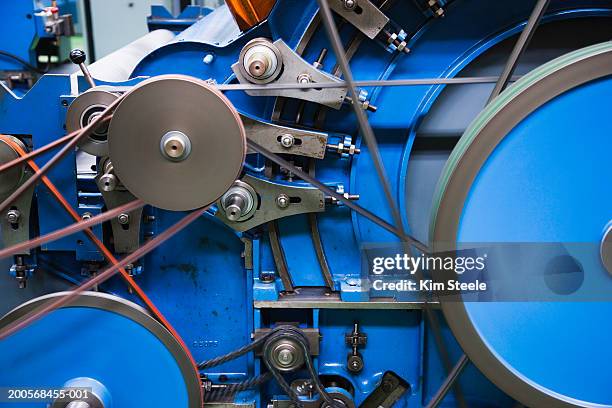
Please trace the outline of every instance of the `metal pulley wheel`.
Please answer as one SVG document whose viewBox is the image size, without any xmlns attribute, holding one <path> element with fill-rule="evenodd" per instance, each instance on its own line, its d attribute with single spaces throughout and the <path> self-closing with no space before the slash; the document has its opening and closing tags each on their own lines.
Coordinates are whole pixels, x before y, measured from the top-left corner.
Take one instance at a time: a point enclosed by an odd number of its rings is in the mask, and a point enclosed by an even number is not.
<svg viewBox="0 0 612 408">
<path fill-rule="evenodd" d="M 130 192 L 147 203 L 159 208 L 177 211 L 191 210 L 212 204 L 228 190 L 240 175 L 246 152 L 246 134 L 238 113 L 229 100 L 212 86 L 197 78 L 175 75 L 166 75 L 149 79 L 132 89 L 116 109 L 109 130 L 109 156 L 117 176 Z"/>
<path fill-rule="evenodd" d="M 188 353 L 171 333 L 141 307 L 121 298 L 97 292 L 85 292 L 66 305 L 49 313 L 35 322 L 0 342 L 0 365 L 11 370 L 0 370 L 0 383 L 44 389 L 80 388 L 89 390 L 93 395 L 73 395 L 74 401 L 54 401 L 53 407 L 77 406 L 104 407 L 165 407 L 201 408 L 201 389 L 199 376 L 189 357 Z M 40 297 L 23 304 L 0 319 L 0 329 L 69 293 L 63 292 Z"/>
<path fill-rule="evenodd" d="M 18 165 L 1 173 L 0 174 L 0 196 L 3 196 L 12 192 L 19 186 L 25 175 L 25 165 Z M 20 157 L 19 153 L 7 143 L 0 140 L 0 164 L 5 164 Z M 20 146 L 26 152 L 26 148 L 20 140 L 11 136 L 7 136 L 11 140 Z"/>
<path fill-rule="evenodd" d="M 612 278 L 607 270 L 609 233 L 612 217 L 612 167 L 610 163 L 612 126 L 610 105 L 592 102 L 612 96 L 612 41 L 573 52 L 548 63 L 522 78 L 491 103 L 470 126 L 453 152 L 442 175 L 434 205 L 431 235 L 434 248 L 453 249 L 465 244 L 524 245 L 521 250 L 555 243 L 566 252 L 537 253 L 537 259 L 519 263 L 518 259 L 497 262 L 489 255 L 486 278 L 489 282 L 508 282 L 504 289 L 520 294 L 537 293 L 537 298 L 496 298 L 491 301 L 479 301 L 470 294 L 455 294 L 442 301 L 442 309 L 454 334 L 471 361 L 501 389 L 527 407 L 612 407 L 612 393 L 608 374 L 612 361 Z"/>
<path fill-rule="evenodd" d="M 93 121 L 111 104 L 118 98 L 117 94 L 104 90 L 102 86 L 88 91 L 78 96 L 72 103 L 68 109 L 66 117 L 66 130 L 70 133 L 83 128 Z M 79 142 L 79 148 L 88 153 L 100 157 L 108 155 L 108 123 L 101 125 L 96 129 L 90 135 Z"/>
</svg>

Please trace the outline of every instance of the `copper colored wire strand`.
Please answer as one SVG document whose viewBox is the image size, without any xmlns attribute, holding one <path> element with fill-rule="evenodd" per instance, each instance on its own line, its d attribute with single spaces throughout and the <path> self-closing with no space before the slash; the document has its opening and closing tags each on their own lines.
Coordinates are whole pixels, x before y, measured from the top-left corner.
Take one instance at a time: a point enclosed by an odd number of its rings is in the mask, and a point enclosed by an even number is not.
<svg viewBox="0 0 612 408">
<path fill-rule="evenodd" d="M 66 143 L 64 147 L 49 160 L 43 167 L 38 169 L 27 181 L 20 186 L 6 199 L 0 204 L 0 213 L 4 211 L 19 197 L 32 186 L 36 184 L 41 178 L 66 155 L 75 148 L 78 142 L 85 137 L 89 136 L 118 105 L 124 97 L 124 94 L 114 101 L 94 120 L 82 129 L 71 139 Z"/>
<path fill-rule="evenodd" d="M 124 268 L 127 263 L 119 267 L 118 270 L 123 278 L 152 313 L 177 340 L 186 352 L 196 373 L 198 372 L 196 362 L 183 339 L 161 312 L 146 295 L 140 287 Z M 60 204 L 71 216 L 78 224 L 81 220 L 79 214 L 75 211 L 62 194 L 46 176 L 42 176 L 43 182 Z M 105 245 L 98 238 L 89 227 L 84 231 L 88 237 L 101 252 L 108 261 L 115 266 L 120 264 L 119 262 Z M 7 143 L 20 155 L 26 156 L 26 152 L 16 143 L 6 136 L 0 134 L 0 139 Z M 28 164 L 34 171 L 38 171 L 38 167 L 33 160 L 28 160 Z M 91 287 L 97 286 L 95 284 Z"/>
<path fill-rule="evenodd" d="M 78 286 L 64 296 L 37 308 L 20 319 L 9 325 L 0 331 L 0 342 L 15 333 L 31 324 L 49 313 L 59 308 L 68 304 L 81 293 L 101 284 L 116 274 L 119 269 L 143 257 L 186 227 L 202 215 L 208 208 L 203 208 L 190 213 L 178 222 L 131 254 L 124 258 L 89 280 Z"/>
<path fill-rule="evenodd" d="M 87 220 L 83 220 L 45 235 L 12 246 L 4 249 L 0 250 L 0 260 L 10 256 L 20 254 L 24 251 L 39 247 L 42 245 L 85 230 L 112 219 L 123 213 L 128 213 L 144 206 L 146 204 L 141 200 L 135 200 L 128 203 L 100 214 Z"/>
</svg>

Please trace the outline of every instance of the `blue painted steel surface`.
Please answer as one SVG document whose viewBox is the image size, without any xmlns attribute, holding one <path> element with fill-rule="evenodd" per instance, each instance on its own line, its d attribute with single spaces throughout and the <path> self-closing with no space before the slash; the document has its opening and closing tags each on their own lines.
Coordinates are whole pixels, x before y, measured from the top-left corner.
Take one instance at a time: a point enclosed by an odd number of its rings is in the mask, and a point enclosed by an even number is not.
<svg viewBox="0 0 612 408">
<path fill-rule="evenodd" d="M 460 242 L 536 242 L 593 243 L 587 250 L 572 252 L 585 272 L 583 285 L 573 294 L 559 302 L 468 303 L 467 310 L 481 336 L 508 366 L 540 386 L 577 400 L 607 405 L 612 404 L 612 394 L 609 387 L 603 386 L 607 376 L 603 374 L 612 362 L 612 353 L 606 344 L 610 336 L 607 330 L 612 304 L 604 302 L 571 302 L 572 296 L 587 295 L 594 286 L 611 288 L 609 274 L 604 270 L 599 258 L 599 245 L 604 229 L 612 217 L 610 181 L 612 177 L 612 169 L 609 164 L 609 154 L 612 150 L 612 140 L 607 136 L 612 129 L 608 120 L 593 120 L 609 115 L 609 106 L 591 103 L 606 97 L 612 90 L 612 80 L 604 79 L 587 84 L 566 93 L 543 106 L 519 124 L 495 150 L 478 174 L 465 205 L 458 237 Z M 569 382 L 568 377 L 580 370 L 581 374 Z M 589 123 L 589 131 L 585 134 L 585 123 Z M 512 336 L 512 344 L 508 340 L 508 335 Z"/>
<path fill-rule="evenodd" d="M 56 311 L 3 342 L 0 363 L 1 367 L 11 367 L 0 371 L 0 385 L 18 388 L 61 389 L 68 381 L 81 377 L 91 378 L 103 384 L 112 399 L 112 407 L 131 407 L 137 400 L 139 406 L 156 407 L 186 406 L 187 392 L 184 380 L 176 361 L 163 343 L 146 328 L 119 314 L 98 309 L 79 307 L 72 307 Z M 24 407 L 24 401 L 14 402 L 2 402 L 3 407 Z M 46 407 L 48 402 L 35 403 L 30 401 L 25 405 L 33 408 Z M 104 353 L 95 352 L 99 348 L 104 348 Z"/>
<path fill-rule="evenodd" d="M 282 285 L 259 283 L 258 274 L 275 269 L 268 240 L 262 235 L 236 234 L 211 217 L 204 217 L 145 259 L 143 273 L 136 278 L 185 340 L 197 361 L 229 352 L 249 341 L 252 330 L 283 321 L 298 321 L 304 326 L 319 328 L 323 336 L 317 364 L 322 374 L 343 376 L 357 389 L 355 399 L 358 404 L 375 388 L 383 372 L 392 370 L 410 383 L 412 390 L 396 406 L 425 406 L 445 376 L 440 353 L 420 310 L 405 311 L 312 309 L 292 310 L 253 309 L 253 300 L 277 300 Z M 388 13 L 412 35 L 412 55 L 392 55 L 374 43 L 365 40 L 350 63 L 357 79 L 383 79 L 453 77 L 492 46 L 517 33 L 533 6 L 533 1 L 498 2 L 455 0 L 444 20 L 433 20 L 420 28 L 426 17 L 411 1 L 397 1 Z M 241 35 L 224 7 L 202 18 L 173 41 L 148 55 L 134 70 L 133 78 L 178 73 L 229 84 L 236 81 L 229 67 L 236 61 L 243 45 L 255 37 L 281 38 L 294 49 L 316 13 L 315 1 L 283 0 L 275 7 L 268 21 Z M 381 154 L 403 214 L 411 212 L 404 193 L 416 130 L 444 88 L 437 85 L 369 90 L 378 112 L 368 115 L 381 146 Z M 34 147 L 43 146 L 61 135 L 71 88 L 68 76 L 46 76 L 21 100 L 0 88 L 0 133 L 30 136 Z M 361 275 L 360 246 L 368 243 L 395 241 L 393 236 L 342 206 L 318 216 L 323 245 L 337 287 L 345 300 L 354 296 L 346 282 Z M 513 197 L 512 182 L 517 167 L 493 169 L 522 147 L 523 158 L 533 160 L 529 175 L 545 169 L 548 160 L 560 160 L 545 149 L 551 129 L 534 137 L 519 139 L 523 126 L 518 129 L 481 181 L 466 211 L 517 211 L 516 218 L 525 216 L 527 201 L 507 200 L 495 208 L 489 202 L 478 204 L 494 188 Z M 344 184 L 348 192 L 362 195 L 359 204 L 390 221 L 391 217 L 367 148 L 362 145 L 362 154 L 350 161 L 332 158 L 317 162 L 317 177 L 330 185 Z M 305 215 L 279 221 L 281 240 L 292 277 L 298 286 L 323 286 L 323 281 Z M 91 181 L 76 178 L 75 157 L 71 154 L 49 175 L 72 205 L 94 212 L 89 206 L 101 203 L 76 193 L 89 190 Z M 469 367 L 460 381 L 471 406 L 511 406 L 515 403 L 489 383 L 475 368 Z M 572 98 L 605 101 L 607 86 L 582 89 L 537 113 L 525 126 L 550 126 L 572 108 Z M 592 171 L 574 158 L 577 150 L 586 152 L 584 160 L 604 167 L 604 152 L 588 148 L 594 141 L 575 138 L 570 145 L 554 144 L 558 154 L 565 153 L 574 173 L 572 186 Z M 609 14 L 610 2 L 575 0 L 553 3 L 548 21 Z M 366 368 L 356 376 L 345 369 L 348 350 L 343 337 L 355 321 L 359 321 L 370 342 L 362 351 Z M 40 233 L 48 233 L 71 222 L 42 186 L 37 191 Z M 100 261 L 101 257 L 81 233 L 44 246 L 45 256 L 52 258 L 55 251 L 76 253 L 79 260 Z M 576 386 L 560 376 L 561 371 L 529 366 L 529 350 L 506 350 L 511 363 L 555 386 Z M 269 121 L 276 98 L 249 97 L 242 92 L 226 93 L 240 111 Z M 206 372 L 215 381 L 221 376 L 240 381 L 257 373 L 260 363 L 248 356 Z M 361 141 L 350 108 L 328 112 L 322 129 L 354 135 L 359 145 Z M 512 319 L 500 304 L 494 321 L 488 320 L 490 304 L 475 306 L 472 313 L 483 316 L 483 334 L 499 347 L 504 346 L 502 333 L 497 330 L 498 319 Z M 495 230 L 476 221 L 466 224 L 461 240 L 508 239 L 507 222 Z M 18 340 L 25 341 L 32 356 L 39 342 L 61 333 L 44 321 L 30 329 L 36 336 L 22 335 L 0 345 L 0 351 Z M 314 61 L 322 48 L 331 48 L 323 30 L 316 30 L 302 56 L 308 61 Z M 530 225 L 536 230 L 515 239 L 555 239 L 562 236 L 525 217 L 518 232 Z M 180 215 L 148 208 L 157 220 L 146 228 L 156 234 L 176 222 Z M 567 341 L 582 344 L 591 318 L 582 320 L 576 311 L 563 310 L 581 329 L 567 335 Z M 103 321 L 129 331 L 126 338 L 145 354 L 146 336 L 105 315 Z M 580 108 L 593 127 L 596 117 L 606 117 L 606 103 L 583 103 Z M 241 237 L 253 239 L 253 269 L 244 269 Z M 110 383 L 121 380 L 122 362 L 100 369 Z M 562 353 L 543 342 L 538 352 L 549 353 L 552 367 L 568 362 L 557 357 Z M 103 288 L 135 301 L 117 277 Z M 443 324 L 452 361 L 460 355 L 459 347 Z M 88 343 L 87 331 L 74 336 L 74 351 Z M 598 393 L 594 376 L 592 385 L 576 391 L 576 396 Z M 290 102 L 282 119 L 292 122 L 297 104 Z M 595 363 L 600 370 L 609 367 L 612 359 L 608 354 Z M 355 33 L 348 23 L 340 31 L 346 41 Z M 83 318 L 83 311 L 61 311 L 71 319 Z M 60 355 L 41 360 L 35 368 L 59 361 Z M 568 188 L 566 183 L 546 178 L 554 189 Z M 89 362 L 95 366 L 103 363 L 102 356 L 91 353 Z M 332 54 L 323 63 L 328 72 L 336 65 Z M 247 402 L 259 397 L 245 392 L 236 399 Z M 569 229 L 562 237 L 575 240 L 594 238 L 574 236 Z M 502 176 L 508 178 L 503 190 L 493 181 Z M 452 394 L 445 400 L 445 406 L 457 406 Z M 584 306 L 591 316 L 602 316 L 591 306 Z M 535 321 L 524 326 L 540 332 L 547 326 L 534 327 Z M 599 138 L 611 129 L 601 122 Z M 589 339 L 604 348 L 605 337 Z M 128 382 L 140 378 L 140 373 L 130 371 Z M 14 381 L 0 374 L 0 385 Z M 272 396 L 279 391 L 272 385 L 265 392 Z M 147 389 L 163 389 L 159 384 L 146 384 Z M 588 198 L 591 191 L 572 191 Z M 582 352 L 599 349 L 587 344 Z M 80 269 L 75 271 L 73 278 L 80 281 Z M 153 343 L 151 353 L 162 353 Z M 571 210 L 586 212 L 586 205 Z M 559 124 L 557 131 L 562 132 L 567 124 Z M 149 406 L 181 406 L 161 403 Z M 0 359 L 12 357 L 1 351 Z M 42 164 L 51 156 L 47 155 L 38 161 Z M 540 313 L 553 312 L 541 306 Z M 576 121 L 567 125 L 578 126 L 584 123 Z M 369 293 L 356 293 L 367 299 Z M 42 383 L 50 378 L 35 378 Z"/>
</svg>

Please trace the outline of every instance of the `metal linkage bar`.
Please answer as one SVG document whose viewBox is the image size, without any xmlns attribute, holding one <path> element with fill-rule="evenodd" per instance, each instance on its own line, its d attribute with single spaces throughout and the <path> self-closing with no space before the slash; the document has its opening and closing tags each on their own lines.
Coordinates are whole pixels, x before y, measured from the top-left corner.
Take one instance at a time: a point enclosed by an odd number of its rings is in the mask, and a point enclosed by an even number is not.
<svg viewBox="0 0 612 408">
<path fill-rule="evenodd" d="M 73 289 L 67 295 L 40 307 L 27 314 L 22 318 L 7 326 L 0 331 L 0 341 L 1 341 L 58 308 L 67 305 L 81 293 L 101 284 L 116 274 L 119 269 L 140 259 L 175 235 L 193 222 L 206 212 L 208 208 L 203 208 L 190 213 L 174 225 L 162 233 L 145 244 L 136 251 L 122 259 L 99 274 Z"/>
<path fill-rule="evenodd" d="M 87 220 L 84 220 L 50 233 L 10 247 L 0 250 L 0 259 L 15 255 L 42 245 L 85 230 L 112 219 L 125 212 L 130 212 L 145 205 L 142 200 L 135 200 L 124 205 L 100 214 Z"/>
<path fill-rule="evenodd" d="M 83 138 L 91 134 L 102 122 L 118 105 L 122 100 L 124 95 L 119 97 L 104 110 L 98 117 L 85 127 L 78 132 L 68 143 L 41 168 L 37 171 L 24 183 L 17 189 L 5 200 L 0 205 L 0 212 L 5 211 L 15 200 L 36 183 L 55 165 L 66 155 L 75 148 L 78 142 Z"/>
<path fill-rule="evenodd" d="M 469 360 L 464 353 L 459 359 L 455 365 L 450 372 L 448 376 L 443 383 L 427 406 L 427 408 L 438 408 L 450 390 L 456 382 L 466 366 Z"/>
<path fill-rule="evenodd" d="M 301 179 L 309 183 L 328 195 L 338 200 L 351 209 L 383 228 L 399 237 L 402 240 L 413 245 L 422 252 L 429 253 L 429 249 L 426 245 L 415 238 L 403 232 L 376 215 L 352 201 L 337 192 L 277 155 L 272 153 L 266 149 L 251 140 L 247 140 L 248 146 L 255 151 L 278 165 L 283 167 L 288 170 Z"/>
<path fill-rule="evenodd" d="M 489 99 L 488 104 L 499 95 L 507 86 L 517 66 L 518 62 L 526 50 L 536 30 L 550 3 L 550 0 L 538 0 L 525 27 L 516 43 L 514 48 L 496 85 Z"/>
<path fill-rule="evenodd" d="M 354 86 L 359 88 L 368 87 L 386 87 L 409 86 L 444 85 L 461 85 L 472 84 L 495 83 L 499 81 L 500 76 L 482 76 L 480 77 L 431 78 L 407 79 L 385 80 L 362 80 L 354 81 Z M 301 83 L 289 84 L 268 84 L 264 85 L 250 84 L 217 84 L 216 87 L 221 91 L 245 91 L 268 90 L 302 89 L 327 88 L 348 88 L 347 81 L 341 81 L 339 82 Z M 513 76 L 509 79 L 512 81 L 518 80 L 520 76 Z"/>
</svg>

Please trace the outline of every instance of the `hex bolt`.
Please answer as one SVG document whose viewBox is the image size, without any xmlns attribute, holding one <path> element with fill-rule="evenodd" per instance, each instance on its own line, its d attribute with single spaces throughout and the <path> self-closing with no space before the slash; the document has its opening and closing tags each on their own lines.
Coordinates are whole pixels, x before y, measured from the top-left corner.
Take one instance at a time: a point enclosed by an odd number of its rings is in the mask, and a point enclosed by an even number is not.
<svg viewBox="0 0 612 408">
<path fill-rule="evenodd" d="M 310 75 L 306 73 L 303 73 L 298 76 L 297 81 L 300 84 L 307 84 L 312 82 L 312 79 Z"/>
<path fill-rule="evenodd" d="M 130 220 L 130 218 L 129 214 L 123 213 L 117 217 L 117 220 L 120 225 L 125 225 L 129 224 Z"/>
<path fill-rule="evenodd" d="M 353 10 L 357 5 L 357 1 L 355 0 L 343 0 L 343 6 L 348 10 Z"/>
<path fill-rule="evenodd" d="M 18 224 L 21 218 L 21 213 L 20 211 L 16 209 L 12 209 L 7 212 L 6 218 L 9 224 Z"/>
<path fill-rule="evenodd" d="M 287 208 L 290 204 L 290 198 L 285 194 L 279 194 L 276 199 L 276 203 L 279 208 Z"/>
<path fill-rule="evenodd" d="M 293 135 L 289 134 L 285 134 L 281 136 L 280 141 L 281 146 L 288 149 L 289 148 L 290 148 L 294 145 L 295 141 L 295 139 Z"/>
</svg>

